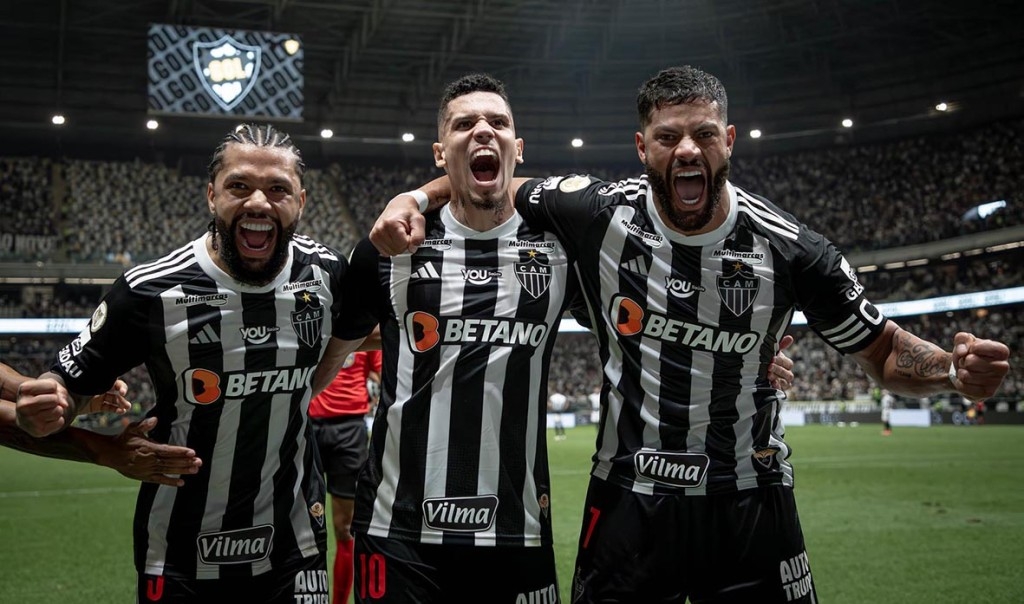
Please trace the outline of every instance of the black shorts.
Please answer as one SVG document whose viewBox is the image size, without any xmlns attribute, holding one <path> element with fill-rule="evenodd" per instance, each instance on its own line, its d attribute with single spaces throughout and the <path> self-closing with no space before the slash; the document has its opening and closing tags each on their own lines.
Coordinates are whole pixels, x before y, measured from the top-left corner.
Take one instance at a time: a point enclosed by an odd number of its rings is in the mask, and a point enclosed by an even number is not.
<svg viewBox="0 0 1024 604">
<path fill-rule="evenodd" d="M 355 575 L 353 590 L 358 604 L 515 604 L 523 602 L 554 604 L 560 603 L 553 546 L 529 547 L 507 547 L 419 544 L 361 534 L 356 538 L 354 549 Z"/>
<path fill-rule="evenodd" d="M 753 603 L 764 604 L 797 602 L 809 604 L 817 602 L 792 488 L 782 486 L 764 487 L 729 494 L 696 496 L 638 494 L 592 477 L 585 504 L 572 591 L 572 604 L 595 603 L 679 604 L 722 603 Z"/>
<path fill-rule="evenodd" d="M 364 417 L 351 415 L 331 418 L 311 418 L 311 423 L 326 477 L 327 489 L 330 494 L 341 498 L 354 499 L 356 478 L 368 455 L 368 432 Z"/>
<path fill-rule="evenodd" d="M 137 604 L 196 604 L 238 602 L 269 604 L 330 604 L 329 593 L 329 583 L 325 556 L 317 555 L 299 560 L 285 567 L 248 578 L 216 579 L 191 579 L 138 574 Z"/>
</svg>

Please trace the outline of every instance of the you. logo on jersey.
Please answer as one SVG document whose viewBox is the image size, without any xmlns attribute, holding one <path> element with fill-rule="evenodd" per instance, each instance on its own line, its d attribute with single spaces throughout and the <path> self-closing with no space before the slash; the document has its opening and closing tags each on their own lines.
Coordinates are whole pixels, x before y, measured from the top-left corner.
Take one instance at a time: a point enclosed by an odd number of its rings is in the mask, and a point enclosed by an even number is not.
<svg viewBox="0 0 1024 604">
<path fill-rule="evenodd" d="M 276 326 L 264 326 L 248 326 L 239 328 L 243 339 L 248 343 L 255 345 L 262 344 L 268 341 L 272 335 L 281 329 Z"/>
<path fill-rule="evenodd" d="M 485 318 L 438 317 L 422 311 L 415 311 L 406 314 L 405 325 L 410 347 L 414 352 L 421 353 L 427 352 L 440 343 L 455 345 L 474 343 L 504 346 L 529 346 L 535 348 L 544 343 L 549 327 L 543 323 L 515 319 L 495 318 Z"/>
<path fill-rule="evenodd" d="M 626 337 L 640 335 L 658 339 L 664 342 L 712 352 L 745 354 L 753 350 L 760 340 L 760 335 L 755 332 L 733 332 L 711 326 L 679 320 L 654 311 L 645 311 L 639 303 L 624 295 L 613 296 L 608 316 L 611 323 L 620 334 Z"/>
<path fill-rule="evenodd" d="M 723 304 L 737 317 L 743 315 L 752 305 L 759 291 L 760 277 L 755 275 L 751 267 L 741 262 L 736 261 L 732 266 L 732 272 L 727 275 L 721 275 L 717 277 L 718 290 Z"/>
<path fill-rule="evenodd" d="M 482 268 L 478 269 L 462 269 L 463 278 L 467 282 L 473 285 L 481 286 L 490 283 L 494 279 L 499 279 L 503 273 L 499 270 Z"/>
<path fill-rule="evenodd" d="M 665 277 L 666 287 L 669 294 L 678 299 L 685 299 L 690 297 L 697 292 L 704 292 L 705 288 L 699 284 L 695 284 L 685 280 L 672 277 Z"/>
</svg>

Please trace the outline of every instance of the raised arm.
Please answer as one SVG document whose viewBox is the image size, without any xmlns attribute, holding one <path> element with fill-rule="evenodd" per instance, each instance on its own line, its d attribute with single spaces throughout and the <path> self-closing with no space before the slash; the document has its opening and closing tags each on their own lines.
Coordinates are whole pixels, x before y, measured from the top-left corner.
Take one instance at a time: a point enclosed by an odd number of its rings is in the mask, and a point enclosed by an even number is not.
<svg viewBox="0 0 1024 604">
<path fill-rule="evenodd" d="M 961 332 L 954 337 L 952 352 L 947 352 L 939 346 L 904 330 L 889 320 L 877 339 L 865 349 L 852 356 L 868 375 L 882 387 L 904 396 L 925 396 L 947 392 L 955 392 L 972 401 L 984 400 L 995 394 L 1009 370 L 1009 348 L 999 341 L 976 338 L 973 334 Z"/>
<path fill-rule="evenodd" d="M 422 214 L 440 208 L 451 199 L 450 183 L 447 175 L 443 175 L 413 191 L 401 193 L 390 200 L 378 218 L 370 232 L 369 239 L 382 255 L 393 256 L 408 252 L 413 253 L 423 243 L 425 224 Z M 520 187 L 530 179 L 515 176 L 512 181 L 511 195 L 513 200 Z"/>
<path fill-rule="evenodd" d="M 425 229 L 424 213 L 441 207 L 450 199 L 451 191 L 448 176 L 444 175 L 412 191 L 401 193 L 391 199 L 376 221 L 370 232 L 369 239 L 382 255 L 392 256 L 408 252 L 413 253 L 423 242 Z"/>
</svg>

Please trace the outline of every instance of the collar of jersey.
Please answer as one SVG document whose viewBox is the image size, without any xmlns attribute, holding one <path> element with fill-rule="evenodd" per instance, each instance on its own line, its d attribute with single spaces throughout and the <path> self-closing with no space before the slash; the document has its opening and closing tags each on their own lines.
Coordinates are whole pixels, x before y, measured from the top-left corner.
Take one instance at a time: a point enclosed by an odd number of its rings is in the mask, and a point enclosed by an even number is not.
<svg viewBox="0 0 1024 604">
<path fill-rule="evenodd" d="M 251 293 L 263 293 L 274 290 L 286 282 L 287 276 L 291 274 L 291 269 L 293 260 L 292 243 L 288 247 L 288 257 L 282 269 L 273 281 L 263 286 L 253 286 L 240 283 L 217 266 L 209 254 L 206 244 L 209 234 L 205 234 L 193 242 L 193 250 L 203 271 L 222 286 L 233 291 Z"/>
<path fill-rule="evenodd" d="M 477 231 L 463 224 L 456 219 L 450 208 L 450 204 L 446 204 L 441 211 L 441 220 L 449 233 L 460 238 L 483 240 L 505 238 L 515 238 L 522 220 L 518 212 L 512 210 L 510 218 L 500 225 L 486 231 Z"/>
</svg>

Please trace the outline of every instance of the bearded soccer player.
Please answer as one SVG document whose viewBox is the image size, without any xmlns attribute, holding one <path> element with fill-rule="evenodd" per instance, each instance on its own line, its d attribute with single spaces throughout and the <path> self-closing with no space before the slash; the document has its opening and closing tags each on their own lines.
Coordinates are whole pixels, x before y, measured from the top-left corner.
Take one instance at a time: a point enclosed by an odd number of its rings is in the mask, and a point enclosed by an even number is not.
<svg viewBox="0 0 1024 604">
<path fill-rule="evenodd" d="M 72 395 L 67 401 L 49 394 L 20 395 L 17 409 L 19 424 L 36 436 L 48 435 L 66 426 L 82 395 L 106 391 L 118 375 L 145 362 L 158 396 L 150 415 L 160 419 L 152 437 L 159 442 L 192 448 L 204 463 L 178 490 L 145 483 L 139 493 L 133 526 L 139 602 L 260 602 L 286 604 L 329 601 L 323 477 L 309 428 L 307 410 L 316 368 L 329 348 L 331 370 L 357 344 L 330 337 L 338 328 L 346 259 L 335 251 L 295 232 L 306 202 L 301 153 L 286 134 L 269 125 L 244 124 L 226 136 L 213 154 L 205 198 L 212 217 L 210 231 L 160 259 L 128 269 L 105 296 L 83 332 L 60 352 L 48 376 L 63 384 Z"/>
<path fill-rule="evenodd" d="M 407 603 L 485 602 L 499 604 L 559 601 L 552 540 L 551 495 L 546 442 L 547 374 L 556 332 L 565 307 L 575 300 L 566 249 L 549 230 L 529 227 L 515 211 L 512 196 L 513 171 L 524 156 L 503 84 L 486 74 L 470 74 L 450 84 L 444 92 L 438 115 L 438 141 L 433 145 L 435 164 L 446 171 L 452 182 L 452 204 L 426 217 L 426 238 L 415 253 L 382 259 L 367 239 L 360 243 L 351 257 L 352 282 L 357 284 L 365 307 L 352 313 L 364 328 L 345 337 L 360 337 L 379 322 L 382 339 L 382 396 L 371 434 L 370 455 L 357 484 L 355 520 L 356 594 L 358 602 Z"/>
<path fill-rule="evenodd" d="M 580 175 L 518 182 L 515 207 L 529 225 L 554 232 L 578 270 L 581 289 L 591 311 L 604 377 L 601 420 L 580 536 L 572 592 L 576 603 L 817 602 L 793 493 L 793 471 L 780 417 L 783 397 L 761 377 L 797 309 L 804 311 L 811 328 L 833 348 L 852 357 L 872 379 L 892 391 L 916 397 L 954 391 L 970 399 L 984 399 L 996 392 L 1008 370 L 1008 348 L 1002 343 L 958 332 L 951 353 L 898 327 L 866 299 L 854 271 L 833 244 L 776 205 L 727 181 L 736 128 L 727 122 L 727 93 L 716 77 L 691 67 L 666 69 L 643 84 L 636 101 L 641 128 L 634 141 L 646 174 L 611 183 Z M 397 253 L 421 243 L 423 235 L 414 195 L 396 196 L 374 228 L 375 241 L 383 252 Z M 441 178 L 418 192 L 434 206 L 449 196 L 448 183 Z"/>
</svg>

